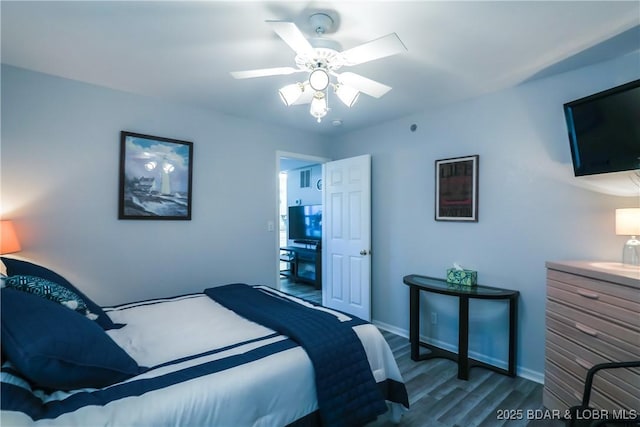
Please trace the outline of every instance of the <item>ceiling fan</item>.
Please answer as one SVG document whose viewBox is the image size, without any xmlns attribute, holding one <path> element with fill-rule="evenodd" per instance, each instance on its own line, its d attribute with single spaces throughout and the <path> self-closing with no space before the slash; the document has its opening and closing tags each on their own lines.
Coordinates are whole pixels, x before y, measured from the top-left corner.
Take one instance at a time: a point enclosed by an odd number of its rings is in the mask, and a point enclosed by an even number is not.
<svg viewBox="0 0 640 427">
<path fill-rule="evenodd" d="M 294 22 L 270 20 L 266 21 L 278 36 L 296 52 L 295 61 L 296 67 L 280 67 L 231 72 L 232 78 L 241 79 L 300 73 L 306 73 L 305 81 L 288 84 L 279 90 L 280 97 L 287 106 L 310 103 L 310 113 L 319 123 L 329 110 L 327 98 L 331 87 L 336 95 L 347 107 L 353 106 L 361 93 L 377 98 L 387 93 L 391 87 L 351 72 L 336 72 L 343 67 L 352 66 L 397 54 L 407 50 L 395 32 L 341 52 L 340 44 L 322 36 L 333 27 L 334 19 L 327 13 L 317 12 L 310 16 L 309 21 L 317 36 L 308 41 Z"/>
</svg>

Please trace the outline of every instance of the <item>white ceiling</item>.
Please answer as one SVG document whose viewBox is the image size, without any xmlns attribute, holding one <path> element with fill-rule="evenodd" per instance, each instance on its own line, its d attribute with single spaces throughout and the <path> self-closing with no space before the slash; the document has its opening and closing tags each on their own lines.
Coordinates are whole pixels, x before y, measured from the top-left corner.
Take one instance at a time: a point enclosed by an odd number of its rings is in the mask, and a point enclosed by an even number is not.
<svg viewBox="0 0 640 427">
<path fill-rule="evenodd" d="M 191 2 L 149 1 L 15 2 L 2 0 L 1 5 L 1 57 L 3 63 L 129 92 L 150 96 L 288 127 L 331 135 L 352 130 L 460 101 L 515 85 L 536 78 L 602 61 L 640 49 L 640 1 L 586 1 L 497 1 L 433 1 L 269 2 L 225 1 Z M 337 29 L 327 36 L 338 41 L 347 49 L 395 31 L 408 49 L 405 53 L 352 67 L 348 70 L 391 86 L 392 90 L 380 99 L 363 96 L 350 110 L 333 98 L 329 115 L 320 125 L 308 114 L 308 106 L 284 107 L 277 93 L 278 88 L 294 81 L 299 75 L 268 77 L 236 81 L 229 75 L 230 71 L 294 65 L 294 52 L 263 21 L 272 19 L 293 21 L 311 37 L 307 16 L 318 10 L 329 11 L 337 18 Z M 342 120 L 342 127 L 333 127 L 331 121 Z"/>
</svg>

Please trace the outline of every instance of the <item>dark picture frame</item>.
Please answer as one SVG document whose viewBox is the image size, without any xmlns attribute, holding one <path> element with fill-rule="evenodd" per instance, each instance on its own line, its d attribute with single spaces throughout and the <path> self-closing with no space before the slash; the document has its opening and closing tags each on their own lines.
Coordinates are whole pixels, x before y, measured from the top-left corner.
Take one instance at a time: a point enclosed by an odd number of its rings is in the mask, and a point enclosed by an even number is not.
<svg viewBox="0 0 640 427">
<path fill-rule="evenodd" d="M 435 183 L 435 221 L 453 221 L 478 222 L 478 177 L 479 155 L 472 155 L 463 157 L 436 160 L 435 165 L 436 178 Z"/>
<path fill-rule="evenodd" d="M 192 192 L 193 142 L 123 131 L 120 132 L 119 211 L 118 219 L 173 220 L 191 220 Z"/>
</svg>

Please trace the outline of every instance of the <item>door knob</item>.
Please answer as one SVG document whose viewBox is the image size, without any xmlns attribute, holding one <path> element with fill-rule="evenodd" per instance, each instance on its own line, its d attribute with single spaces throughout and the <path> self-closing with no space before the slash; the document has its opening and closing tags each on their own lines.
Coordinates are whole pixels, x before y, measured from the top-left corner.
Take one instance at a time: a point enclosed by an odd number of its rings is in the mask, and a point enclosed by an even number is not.
<svg viewBox="0 0 640 427">
<path fill-rule="evenodd" d="M 360 255 L 367 255 L 368 251 L 363 249 L 363 250 L 360 251 Z"/>
</svg>

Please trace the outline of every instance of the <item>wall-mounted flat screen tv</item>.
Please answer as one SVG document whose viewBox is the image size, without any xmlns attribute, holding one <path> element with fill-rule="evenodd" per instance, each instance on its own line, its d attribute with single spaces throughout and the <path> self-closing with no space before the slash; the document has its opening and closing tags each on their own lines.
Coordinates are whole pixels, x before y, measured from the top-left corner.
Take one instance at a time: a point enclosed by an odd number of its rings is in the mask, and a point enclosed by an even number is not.
<svg viewBox="0 0 640 427">
<path fill-rule="evenodd" d="M 570 143 L 574 172 L 575 176 L 589 175 L 640 169 L 640 79 L 564 104 L 564 109 Z"/>
<path fill-rule="evenodd" d="M 288 210 L 289 234 L 289 239 L 296 240 L 307 240 L 320 241 L 322 237 L 322 205 L 304 205 L 300 206 L 290 206 Z"/>
</svg>

